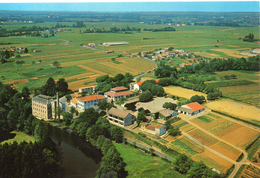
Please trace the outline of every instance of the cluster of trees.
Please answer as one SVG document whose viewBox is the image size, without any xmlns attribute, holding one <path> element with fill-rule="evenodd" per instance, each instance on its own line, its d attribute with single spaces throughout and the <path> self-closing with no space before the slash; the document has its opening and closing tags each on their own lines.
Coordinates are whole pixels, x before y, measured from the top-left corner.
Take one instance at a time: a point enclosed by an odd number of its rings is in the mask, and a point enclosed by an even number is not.
<svg viewBox="0 0 260 178">
<path fill-rule="evenodd" d="M 144 110 L 143 109 L 140 113 L 139 111 L 136 119 L 136 121 L 138 125 L 142 122 L 143 122 L 147 120 L 145 114 Z"/>
<path fill-rule="evenodd" d="M 12 51 L 8 51 L 7 48 L 5 51 L 1 51 L 0 53 L 1 61 L 2 64 L 7 62 L 6 58 L 7 59 L 8 59 L 12 56 L 14 56 L 14 53 Z"/>
<path fill-rule="evenodd" d="M 175 136 L 177 136 L 181 134 L 181 130 L 180 132 L 179 128 L 173 126 L 172 123 L 176 122 L 181 119 L 179 117 L 175 117 L 175 118 L 168 120 L 165 122 L 166 129 L 170 135 Z"/>
<path fill-rule="evenodd" d="M 231 23 L 227 22 L 205 22 L 207 23 L 203 22 L 198 22 L 194 23 L 194 25 L 201 26 L 220 26 L 235 27 L 240 27 L 240 25 L 238 23 L 234 22 L 229 22 Z"/>
<path fill-rule="evenodd" d="M 29 97 L 30 93 L 27 87 L 23 87 L 22 92 L 19 92 L 15 89 L 11 88 L 10 85 L 5 85 L 1 83 L 0 84 L 0 141 L 2 141 L 10 138 L 10 132 L 14 130 L 18 131 L 23 132 L 29 135 L 33 135 L 35 139 L 35 143 L 29 143 L 23 142 L 18 145 L 17 142 L 13 142 L 13 144 L 9 144 L 0 145 L 0 177 L 49 177 L 56 173 L 59 166 L 58 153 L 56 146 L 50 136 L 48 129 L 44 127 L 42 123 L 31 114 L 31 101 Z"/>
<path fill-rule="evenodd" d="M 205 102 L 205 98 L 206 97 L 202 96 L 195 95 L 191 97 L 190 100 L 192 102 L 197 102 L 201 104 L 204 102 Z"/>
<path fill-rule="evenodd" d="M 187 174 L 187 177 L 190 178 L 199 178 L 203 177 L 212 178 L 220 178 L 221 176 L 215 172 L 213 171 L 202 162 L 195 162 L 190 158 L 183 154 L 181 154 L 177 156 L 176 160 L 172 163 L 175 170 L 183 174 Z"/>
<path fill-rule="evenodd" d="M 30 36 L 36 37 L 38 36 L 42 36 L 41 31 L 44 31 L 49 30 L 52 37 L 53 35 L 54 37 L 54 32 L 55 28 L 51 27 L 52 28 L 46 27 L 37 26 L 33 25 L 34 26 L 24 26 L 18 29 L 8 30 L 7 30 L 3 28 L 0 29 L 0 37 L 17 36 L 25 35 Z"/>
<path fill-rule="evenodd" d="M 243 41 L 252 42 L 257 41 L 257 39 L 254 39 L 254 34 L 253 33 L 249 33 L 249 35 L 244 37 L 243 40 Z"/>
<path fill-rule="evenodd" d="M 65 80 L 64 78 L 59 79 L 56 84 L 55 80 L 51 77 L 49 77 L 45 85 L 44 85 L 40 88 L 39 89 L 35 89 L 34 94 L 35 95 L 42 94 L 50 96 L 54 96 L 58 91 L 59 93 L 59 95 L 64 95 L 71 91 L 68 88 L 68 84 Z"/>
<path fill-rule="evenodd" d="M 167 109 L 174 110 L 176 109 L 177 105 L 173 103 L 169 102 L 165 102 L 162 107 Z"/>
<path fill-rule="evenodd" d="M 164 96 L 164 90 L 162 86 L 157 85 L 156 81 L 154 80 L 148 80 L 144 81 L 140 86 L 140 89 L 143 91 L 151 91 L 149 92 L 153 95 L 151 96 L 156 96 L 160 97 Z M 140 96 L 139 94 L 139 100 L 140 98 L 141 94 Z"/>
<path fill-rule="evenodd" d="M 114 87 L 121 86 L 129 87 L 129 83 L 133 80 L 133 76 L 129 73 L 124 74 L 126 75 L 120 74 L 118 74 L 114 77 L 109 77 L 109 75 L 104 75 L 100 77 L 96 78 L 96 82 L 98 83 L 96 89 L 96 91 L 100 91 L 102 93 L 109 91 L 110 89 Z"/>
<path fill-rule="evenodd" d="M 88 140 L 94 145 L 101 150 L 104 156 L 103 156 L 101 161 L 99 170 L 97 172 L 97 177 L 119 177 L 123 169 L 122 163 L 123 159 L 120 156 L 120 154 L 113 145 L 112 140 L 114 140 L 117 142 L 122 142 L 123 136 L 123 131 L 118 127 L 114 126 L 109 123 L 107 119 L 100 117 L 99 113 L 92 108 L 87 108 L 84 112 L 80 114 L 78 119 L 73 121 L 70 128 L 81 137 Z"/>
<path fill-rule="evenodd" d="M 154 28 L 150 28 L 152 29 L 146 28 L 144 28 L 143 31 L 147 31 L 158 32 L 171 31 L 175 31 L 175 28 L 171 27 L 165 27 L 160 29 Z"/>
</svg>

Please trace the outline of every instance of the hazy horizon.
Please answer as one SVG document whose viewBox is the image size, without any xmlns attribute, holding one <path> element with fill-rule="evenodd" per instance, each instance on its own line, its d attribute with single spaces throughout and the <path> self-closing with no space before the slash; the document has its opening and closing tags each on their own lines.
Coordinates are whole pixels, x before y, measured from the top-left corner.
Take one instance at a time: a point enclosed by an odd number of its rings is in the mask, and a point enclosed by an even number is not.
<svg viewBox="0 0 260 178">
<path fill-rule="evenodd" d="M 248 1 L 250 2 L 242 1 L 234 1 L 226 2 L 222 1 L 216 2 L 213 1 L 203 2 L 110 2 L 112 3 L 104 2 L 99 2 L 95 3 L 91 2 L 85 3 L 0 3 L 0 10 L 17 11 L 48 11 L 71 12 L 131 12 L 184 12 L 259 12 L 259 1 Z"/>
</svg>

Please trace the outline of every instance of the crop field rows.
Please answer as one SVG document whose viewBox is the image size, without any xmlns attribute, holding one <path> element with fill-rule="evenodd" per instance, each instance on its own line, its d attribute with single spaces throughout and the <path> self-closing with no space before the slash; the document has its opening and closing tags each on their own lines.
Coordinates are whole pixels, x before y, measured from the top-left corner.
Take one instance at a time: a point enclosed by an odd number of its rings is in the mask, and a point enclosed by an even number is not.
<svg viewBox="0 0 260 178">
<path fill-rule="evenodd" d="M 255 166 L 250 165 L 246 165 L 242 171 L 242 173 L 237 177 L 240 178 L 254 178 L 259 177 L 260 173 L 260 169 L 255 167 Z"/>
</svg>

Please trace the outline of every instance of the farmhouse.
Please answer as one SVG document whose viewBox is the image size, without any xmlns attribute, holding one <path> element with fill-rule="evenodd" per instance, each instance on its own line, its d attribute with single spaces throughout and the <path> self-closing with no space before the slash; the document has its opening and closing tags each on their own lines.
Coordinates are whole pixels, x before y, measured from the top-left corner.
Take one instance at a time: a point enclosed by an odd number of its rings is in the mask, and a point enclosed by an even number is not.
<svg viewBox="0 0 260 178">
<path fill-rule="evenodd" d="M 260 54 L 260 48 L 254 48 L 256 49 L 252 50 L 252 53 Z"/>
<path fill-rule="evenodd" d="M 125 111 L 120 110 L 112 107 L 107 113 L 107 118 L 109 121 L 111 123 L 115 125 L 123 126 L 123 127 L 134 124 L 135 118 L 136 120 L 135 116 Z"/>
<path fill-rule="evenodd" d="M 144 82 L 138 82 L 134 84 L 133 90 L 138 91 L 140 90 L 140 85 Z"/>
<path fill-rule="evenodd" d="M 203 106 L 196 102 L 192 102 L 194 103 L 187 104 L 177 108 L 178 112 L 181 113 L 192 116 L 192 115 L 196 114 L 205 110 L 205 108 Z"/>
<path fill-rule="evenodd" d="M 95 43 L 89 43 L 85 46 L 90 47 L 95 47 Z"/>
<path fill-rule="evenodd" d="M 109 50 L 107 51 L 105 52 L 107 53 L 113 53 L 115 51 Z"/>
<path fill-rule="evenodd" d="M 128 91 L 128 88 L 121 86 L 119 87 L 111 88 L 111 90 L 107 92 L 104 93 L 105 98 L 106 97 L 108 97 L 109 101 L 108 99 L 108 102 L 111 102 L 113 99 L 114 101 L 123 97 L 125 97 L 133 95 L 133 92 Z"/>
<path fill-rule="evenodd" d="M 120 42 L 105 42 L 101 44 L 105 46 L 119 45 L 126 45 L 130 43 L 128 42 L 122 41 Z"/>
<path fill-rule="evenodd" d="M 170 119 L 172 117 L 177 115 L 178 113 L 176 111 L 168 109 L 163 109 L 165 110 L 161 110 L 159 113 L 159 118 L 166 120 Z"/>
<path fill-rule="evenodd" d="M 82 111 L 86 110 L 86 109 L 94 106 L 100 101 L 106 100 L 107 102 L 107 98 L 105 96 L 101 95 L 89 95 L 91 96 L 87 96 L 76 99 L 78 100 L 77 103 L 77 108 Z"/>
<path fill-rule="evenodd" d="M 94 90 L 94 86 L 89 86 L 87 87 L 83 87 L 79 88 L 79 92 L 82 93 L 87 93 L 95 91 Z"/>
<path fill-rule="evenodd" d="M 148 123 L 141 123 L 140 126 L 140 130 L 145 131 L 143 132 L 151 133 L 149 134 L 160 136 L 166 133 L 166 126 L 162 125 L 159 124 L 155 126 Z"/>
</svg>

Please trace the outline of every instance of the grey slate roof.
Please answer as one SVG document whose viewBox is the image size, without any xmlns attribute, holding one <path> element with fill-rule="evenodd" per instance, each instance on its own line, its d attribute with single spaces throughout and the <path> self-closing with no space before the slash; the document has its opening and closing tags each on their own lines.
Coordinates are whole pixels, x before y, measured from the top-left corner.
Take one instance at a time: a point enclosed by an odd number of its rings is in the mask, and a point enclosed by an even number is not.
<svg viewBox="0 0 260 178">
<path fill-rule="evenodd" d="M 38 102 L 45 104 L 50 104 L 50 103 L 52 100 L 50 96 L 48 96 L 40 94 L 41 95 L 35 96 L 33 97 L 32 100 Z"/>
</svg>

